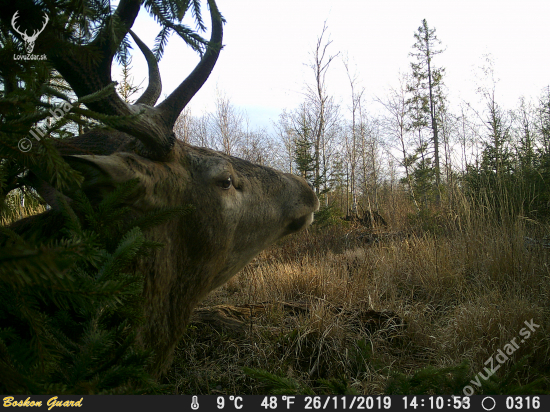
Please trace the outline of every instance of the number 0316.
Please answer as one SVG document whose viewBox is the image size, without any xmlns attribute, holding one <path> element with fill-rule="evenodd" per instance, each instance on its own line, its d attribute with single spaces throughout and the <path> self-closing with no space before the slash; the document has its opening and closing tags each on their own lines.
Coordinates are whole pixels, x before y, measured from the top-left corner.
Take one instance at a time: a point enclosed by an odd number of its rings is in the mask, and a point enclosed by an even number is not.
<svg viewBox="0 0 550 412">
<path fill-rule="evenodd" d="M 531 397 L 527 397 L 518 396 L 514 397 L 506 397 L 506 408 L 509 409 L 539 409 L 540 407 L 540 398 L 537 396 Z"/>
</svg>

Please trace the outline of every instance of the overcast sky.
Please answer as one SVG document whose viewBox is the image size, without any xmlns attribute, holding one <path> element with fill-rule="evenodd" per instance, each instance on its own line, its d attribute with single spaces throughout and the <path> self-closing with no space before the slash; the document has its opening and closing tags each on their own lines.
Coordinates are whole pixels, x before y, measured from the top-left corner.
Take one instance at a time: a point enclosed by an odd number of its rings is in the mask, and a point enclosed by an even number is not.
<svg viewBox="0 0 550 412">
<path fill-rule="evenodd" d="M 368 106 L 376 110 L 373 96 L 383 97 L 387 88 L 396 85 L 399 73 L 410 71 L 411 53 L 415 40 L 413 36 L 424 18 L 433 29 L 446 51 L 434 59 L 435 66 L 446 68 L 445 82 L 451 102 L 456 105 L 463 99 L 475 104 L 479 98 L 475 93 L 477 72 L 485 54 L 492 54 L 498 79 L 497 96 L 504 108 L 514 108 L 520 96 L 538 98 L 543 87 L 550 85 L 550 0 L 464 0 L 458 1 L 422 0 L 217 0 L 218 5 L 227 22 L 224 28 L 224 46 L 217 64 L 207 83 L 197 94 L 190 105 L 195 116 L 212 109 L 216 86 L 224 91 L 234 104 L 247 112 L 253 126 L 268 127 L 283 109 L 295 109 L 303 100 L 304 84 L 315 79 L 305 64 L 311 61 L 311 53 L 326 21 L 328 39 L 333 40 L 327 53 L 347 55 L 352 68 L 357 72 L 359 85 L 365 88 Z M 172 91 L 196 65 L 198 58 L 175 34 L 170 40 L 160 64 L 164 95 Z M 340 58 L 332 62 L 327 79 L 328 92 L 346 109 L 349 99 L 349 84 Z M 134 30 L 151 49 L 159 29 L 143 9 L 134 26 Z M 135 52 L 133 75 L 137 83 L 146 77 L 145 60 Z M 205 5 L 203 15 L 209 24 L 208 10 Z"/>
</svg>

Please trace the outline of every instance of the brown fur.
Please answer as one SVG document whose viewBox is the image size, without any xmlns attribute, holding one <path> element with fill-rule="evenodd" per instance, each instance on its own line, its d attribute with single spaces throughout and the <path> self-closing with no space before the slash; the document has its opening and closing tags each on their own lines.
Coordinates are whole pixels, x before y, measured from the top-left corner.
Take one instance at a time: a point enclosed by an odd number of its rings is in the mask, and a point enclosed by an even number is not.
<svg viewBox="0 0 550 412">
<path fill-rule="evenodd" d="M 131 152 L 116 152 L 101 156 L 85 155 L 71 156 L 68 160 L 86 175 L 86 185 L 93 185 L 98 192 L 107 191 L 116 183 L 139 177 L 141 195 L 131 200 L 129 205 L 137 215 L 162 207 L 193 205 L 195 210 L 192 214 L 151 229 L 147 234 L 148 238 L 164 243 L 164 247 L 141 259 L 135 269 L 145 275 L 144 291 L 146 322 L 139 336 L 144 345 L 154 349 L 156 356 L 153 372 L 160 375 L 170 365 L 174 348 L 181 337 L 195 305 L 211 291 L 223 284 L 247 264 L 255 255 L 279 238 L 309 225 L 319 204 L 315 194 L 303 179 L 211 150 L 190 146 L 177 141 L 168 161 L 160 162 L 147 159 Z M 111 146 L 129 147 L 122 134 L 116 134 L 114 141 L 97 131 L 91 136 L 82 136 L 63 143 L 60 151 L 65 154 L 73 151 L 78 153 L 98 151 L 103 154 L 111 152 Z M 220 185 L 231 174 L 234 184 L 228 189 L 223 189 Z M 103 179 L 96 178 L 99 172 Z"/>
<path fill-rule="evenodd" d="M 116 123 L 117 132 L 98 129 L 74 138 L 58 142 L 58 148 L 73 167 L 85 175 L 84 189 L 100 198 L 118 183 L 139 177 L 141 184 L 139 194 L 128 201 L 134 215 L 140 215 L 164 206 L 194 205 L 194 214 L 151 229 L 147 234 L 149 238 L 164 243 L 163 248 L 142 259 L 135 269 L 146 277 L 144 288 L 146 323 L 139 335 L 143 344 L 155 350 L 156 356 L 153 372 L 158 375 L 169 366 L 174 348 L 181 337 L 194 306 L 209 292 L 223 284 L 264 248 L 279 238 L 309 225 L 319 204 L 314 193 L 303 179 L 206 149 L 189 146 L 177 141 L 173 132 L 175 122 L 182 110 L 207 79 L 217 61 L 223 42 L 223 19 L 214 0 L 208 0 L 212 24 L 210 40 L 197 66 L 164 101 L 155 106 L 161 90 L 159 68 L 152 53 L 140 40 L 136 40 L 149 65 L 150 82 L 143 96 L 133 105 L 127 104 L 115 92 L 99 100 L 89 100 L 85 106 L 96 112 L 128 119 Z M 91 43 L 78 47 L 78 53 L 59 52 L 67 49 L 68 43 L 61 36 L 46 32 L 43 37 L 48 59 L 80 98 L 96 93 L 112 84 L 111 65 L 116 50 L 132 26 L 141 6 L 140 2 L 120 1 L 114 13 L 119 24 L 103 24 Z M 55 190 L 37 176 L 28 176 L 32 185 L 53 208 L 57 207 Z M 234 184 L 224 190 L 223 185 L 231 175 Z"/>
</svg>

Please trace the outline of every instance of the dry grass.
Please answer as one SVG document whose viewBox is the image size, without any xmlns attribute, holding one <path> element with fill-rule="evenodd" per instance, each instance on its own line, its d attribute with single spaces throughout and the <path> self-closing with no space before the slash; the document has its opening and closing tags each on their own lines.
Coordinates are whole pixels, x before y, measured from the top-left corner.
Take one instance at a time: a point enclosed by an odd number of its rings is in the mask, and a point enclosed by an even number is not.
<svg viewBox="0 0 550 412">
<path fill-rule="evenodd" d="M 359 393 L 372 394 L 382 393 L 391 372 L 411 373 L 426 366 L 447 367 L 469 360 L 471 376 L 484 368 L 486 360 L 514 338 L 518 338 L 526 320 L 541 326 L 526 339 L 497 373 L 502 374 L 524 355 L 530 354 L 528 370 L 516 378 L 518 383 L 525 383 L 550 372 L 549 352 L 550 346 L 550 251 L 542 247 L 525 245 L 524 237 L 534 231 L 548 233 L 548 227 L 528 228 L 529 222 L 520 219 L 502 224 L 489 213 L 474 213 L 465 203 L 460 212 L 439 218 L 443 228 L 436 234 L 394 226 L 390 236 L 378 235 L 379 242 L 364 244 L 359 240 L 357 228 L 341 226 L 310 230 L 296 235 L 265 251 L 236 277 L 210 296 L 203 305 L 256 303 L 261 302 L 308 302 L 312 309 L 306 314 L 291 316 L 275 306 L 263 316 L 253 319 L 249 333 L 234 334 L 205 327 L 192 327 L 181 345 L 169 379 L 183 393 L 229 393 L 252 394 L 263 393 L 258 383 L 243 374 L 242 367 L 253 367 L 291 378 L 305 386 L 314 386 L 319 378 L 345 378 Z M 407 322 L 407 327 L 398 337 L 385 329 L 369 331 L 357 327 L 348 314 L 366 310 L 393 311 Z"/>
<path fill-rule="evenodd" d="M 46 211 L 46 206 L 40 205 L 35 201 L 30 202 L 27 198 L 24 206 L 22 206 L 22 193 L 17 191 L 12 191 L 6 199 L 7 213 L 3 213 L 0 219 L 0 226 L 7 226 L 16 221 Z"/>
<path fill-rule="evenodd" d="M 389 228 L 363 237 L 365 229 L 341 225 L 312 229 L 285 239 L 262 253 L 237 276 L 209 296 L 202 306 L 222 304 L 250 304 L 262 302 L 306 302 L 310 308 L 308 312 L 291 315 L 279 304 L 271 305 L 265 313 L 253 319 L 246 334 L 201 325 L 190 327 L 179 348 L 167 381 L 174 384 L 178 393 L 209 394 L 262 394 L 266 389 L 243 373 L 243 367 L 260 368 L 292 379 L 304 387 L 318 388 L 320 379 L 343 379 L 361 394 L 382 394 L 393 371 L 408 374 L 428 366 L 449 367 L 468 359 L 471 376 L 483 370 L 488 359 L 513 339 L 520 341 L 520 331 L 528 320 L 540 325 L 500 369 L 496 374 L 502 376 L 524 355 L 529 355 L 528 368 L 515 378 L 518 383 L 525 384 L 550 373 L 550 250 L 539 244 L 526 242 L 525 238 L 539 239 L 550 234 L 550 228 L 522 218 L 511 220 L 486 207 L 474 208 L 464 199 L 455 199 L 458 208 L 435 212 L 412 225 L 407 217 L 413 211 L 408 203 L 392 200 L 387 207 Z M 367 310 L 394 312 L 406 322 L 406 329 L 399 329 L 392 323 L 371 331 L 358 325 L 356 315 Z M 44 210 L 14 207 L 15 213 L 10 219 L 15 220 Z M 13 198 L 14 206 L 21 200 Z"/>
</svg>

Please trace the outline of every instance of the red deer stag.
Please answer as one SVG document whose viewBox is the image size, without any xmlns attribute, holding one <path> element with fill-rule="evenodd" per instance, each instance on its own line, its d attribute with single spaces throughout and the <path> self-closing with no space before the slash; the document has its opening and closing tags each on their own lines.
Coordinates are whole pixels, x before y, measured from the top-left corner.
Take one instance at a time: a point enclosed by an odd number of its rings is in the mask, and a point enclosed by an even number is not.
<svg viewBox="0 0 550 412">
<path fill-rule="evenodd" d="M 182 110 L 207 79 L 215 64 L 221 49 L 223 21 L 214 0 L 208 0 L 212 23 L 211 37 L 205 52 L 195 69 L 164 101 L 155 106 L 161 91 L 160 76 L 151 51 L 130 31 L 142 3 L 138 0 L 121 0 L 115 12 L 118 24 L 107 23 L 90 44 L 80 47 L 79 53 L 67 53 L 69 46 L 61 39 L 45 35 L 40 45 L 46 52 L 48 58 L 80 98 L 112 85 L 111 66 L 116 49 L 128 32 L 133 36 L 149 62 L 149 85 L 135 105 L 126 104 L 116 93 L 86 106 L 99 113 L 126 116 L 140 113 L 125 124 L 117 126 L 118 132 L 96 129 L 77 137 L 60 142 L 59 149 L 72 166 L 85 175 L 85 187 L 97 193 L 107 193 L 117 183 L 138 177 L 140 181 L 140 194 L 129 203 L 136 214 L 146 213 L 156 208 L 190 204 L 194 206 L 193 214 L 159 226 L 146 232 L 149 238 L 161 242 L 165 246 L 141 261 L 136 269 L 145 275 L 144 289 L 146 322 L 139 335 L 143 344 L 155 350 L 156 358 L 153 372 L 158 375 L 170 365 L 174 348 L 181 337 L 194 307 L 212 290 L 222 285 L 243 268 L 255 255 L 278 239 L 308 226 L 319 206 L 318 199 L 303 178 L 261 166 L 205 148 L 190 146 L 176 139 L 173 130 L 174 123 Z M 47 183 L 41 182 L 37 186 L 44 198 L 54 201 Z"/>
</svg>

